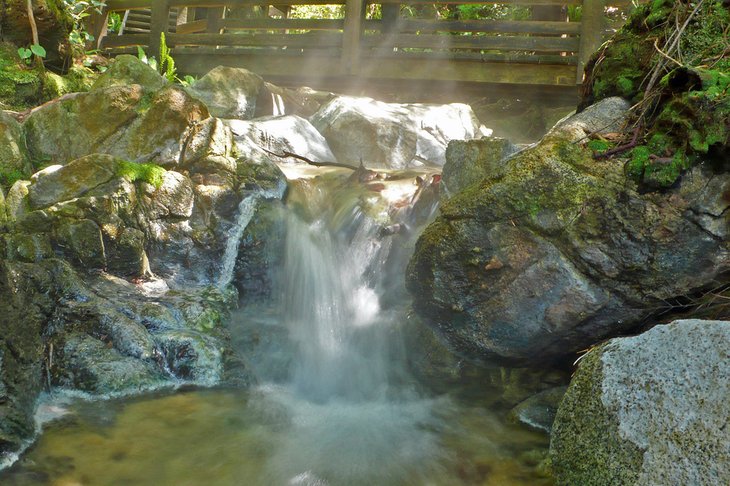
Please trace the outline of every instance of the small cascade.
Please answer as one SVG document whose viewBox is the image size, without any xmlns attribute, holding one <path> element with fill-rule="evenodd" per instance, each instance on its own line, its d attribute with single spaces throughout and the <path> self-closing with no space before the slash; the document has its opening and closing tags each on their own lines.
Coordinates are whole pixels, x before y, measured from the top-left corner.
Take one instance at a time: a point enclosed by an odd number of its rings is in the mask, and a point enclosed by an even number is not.
<svg viewBox="0 0 730 486">
<path fill-rule="evenodd" d="M 238 213 L 236 221 L 229 231 L 224 254 L 222 260 L 221 270 L 217 284 L 217 288 L 224 288 L 231 282 L 235 268 L 235 264 L 241 239 L 246 228 L 255 213 L 256 203 L 259 196 L 256 192 L 244 197 L 239 204 L 238 209 Z"/>
</svg>

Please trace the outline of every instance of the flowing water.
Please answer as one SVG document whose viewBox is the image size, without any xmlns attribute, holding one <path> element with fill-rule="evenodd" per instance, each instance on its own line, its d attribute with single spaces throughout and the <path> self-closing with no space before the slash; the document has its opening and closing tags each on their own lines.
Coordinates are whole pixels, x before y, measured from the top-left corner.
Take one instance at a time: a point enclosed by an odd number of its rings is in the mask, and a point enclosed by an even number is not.
<svg viewBox="0 0 730 486">
<path fill-rule="evenodd" d="M 498 408 L 487 387 L 452 387 L 449 393 L 436 393 L 413 377 L 408 365 L 409 334 L 403 330 L 408 317 L 408 300 L 402 285 L 405 264 L 416 235 L 434 208 L 435 198 L 428 197 L 430 175 L 424 174 L 415 185 L 412 173 L 381 182 L 348 182 L 340 172 L 314 181 L 304 178 L 292 183 L 288 209 L 281 215 L 286 234 L 271 299 L 250 303 L 236 313 L 230 325 L 234 344 L 243 350 L 261 383 L 251 390 L 219 389 L 171 391 L 133 398 L 104 401 L 66 401 L 62 417 L 47 424 L 40 439 L 13 468 L 0 475 L 0 483 L 14 485 L 458 485 L 549 485 L 536 471 L 546 449 L 547 437 L 505 422 L 506 410 Z"/>
</svg>

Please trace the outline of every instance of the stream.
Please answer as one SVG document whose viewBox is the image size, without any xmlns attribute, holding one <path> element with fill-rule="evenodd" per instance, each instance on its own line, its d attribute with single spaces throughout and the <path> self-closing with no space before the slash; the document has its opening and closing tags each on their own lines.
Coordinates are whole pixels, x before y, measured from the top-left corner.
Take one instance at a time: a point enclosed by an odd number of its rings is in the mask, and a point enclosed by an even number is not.
<svg viewBox="0 0 730 486">
<path fill-rule="evenodd" d="M 415 377 L 410 366 L 408 322 L 410 301 L 403 286 L 403 275 L 416 238 L 436 209 L 438 178 L 427 172 L 364 176 L 357 182 L 347 170 L 318 171 L 284 168 L 291 183 L 286 207 L 280 214 L 285 233 L 269 299 L 247 302 L 234 313 L 229 324 L 234 348 L 241 350 L 260 383 L 248 390 L 221 387 L 210 389 L 184 387 L 128 398 L 89 401 L 56 394 L 40 410 L 57 417 L 44 424 L 43 433 L 15 465 L 0 474 L 0 483 L 10 485 L 390 485 L 551 485 L 537 470 L 549 444 L 547 436 L 507 422 L 508 408 L 494 398 L 495 392 L 474 379 L 444 390 Z"/>
</svg>

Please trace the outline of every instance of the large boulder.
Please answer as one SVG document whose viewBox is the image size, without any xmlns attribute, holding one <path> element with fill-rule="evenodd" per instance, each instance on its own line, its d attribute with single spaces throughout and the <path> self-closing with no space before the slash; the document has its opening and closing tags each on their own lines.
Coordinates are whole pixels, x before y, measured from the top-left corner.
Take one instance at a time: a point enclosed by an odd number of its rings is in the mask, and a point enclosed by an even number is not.
<svg viewBox="0 0 730 486">
<path fill-rule="evenodd" d="M 416 301 L 415 310 L 461 354 L 476 360 L 497 360 L 514 363 L 536 363 L 565 356 L 637 324 L 657 309 L 667 308 L 669 301 L 727 281 L 723 275 L 730 269 L 729 244 L 726 236 L 728 199 L 724 196 L 730 188 L 730 175 L 699 165 L 674 191 L 639 194 L 636 185 L 625 176 L 622 162 L 594 159 L 590 150 L 582 145 L 587 133 L 600 129 L 601 117 L 593 117 L 593 122 L 565 123 L 563 129 L 555 130 L 535 146 L 516 154 L 495 174 L 467 187 L 442 206 L 440 217 L 424 231 L 417 244 L 407 277 L 408 286 Z"/>
<path fill-rule="evenodd" d="M 182 89 L 170 87 L 157 91 L 136 85 L 111 86 L 84 93 L 70 94 L 34 109 L 24 123 L 28 145 L 33 160 L 43 164 L 63 164 L 92 153 L 103 153 L 138 162 L 152 162 L 163 165 L 174 165 L 178 163 L 184 148 L 188 132 L 192 127 L 208 117 L 207 108 L 200 102 L 192 98 Z M 69 132 L 69 127 L 73 127 L 73 132 Z"/>
<path fill-rule="evenodd" d="M 242 156 L 250 160 L 261 161 L 273 160 L 277 162 L 294 163 L 302 163 L 301 160 L 291 157 L 277 157 L 269 152 L 282 155 L 288 152 L 307 158 L 315 162 L 331 162 L 336 160 L 326 140 L 309 121 L 296 115 L 259 118 L 251 121 L 231 120 L 225 121 L 233 133 L 237 152 Z"/>
<path fill-rule="evenodd" d="M 434 105 L 386 103 L 363 97 L 337 96 L 327 103 L 309 119 L 325 137 L 339 162 L 357 166 L 361 160 L 369 168 L 404 168 L 423 165 L 444 166 L 446 146 L 450 140 L 478 138 L 489 134 L 481 127 L 470 106 L 462 104 Z"/>
<path fill-rule="evenodd" d="M 197 81 L 187 90 L 191 95 L 205 103 L 212 115 L 221 118 L 252 119 L 256 110 L 256 100 L 264 85 L 264 81 L 259 75 L 242 68 L 237 68 L 218 66 Z"/>
<path fill-rule="evenodd" d="M 445 154 L 446 162 L 443 167 L 442 174 L 442 180 L 445 196 L 456 194 L 471 184 L 498 173 L 504 164 L 505 158 L 517 151 L 517 147 L 505 139 L 494 137 L 485 137 L 480 139 L 470 140 L 453 140 L 448 144 Z"/>
<path fill-rule="evenodd" d="M 730 372 L 730 321 L 683 320 L 655 327 L 639 336 L 613 339 L 589 352 L 583 359 L 558 410 L 552 431 L 550 452 L 557 485 L 658 485 L 673 484 L 712 485 L 723 484 L 730 475 L 730 452 L 726 427 L 730 411 L 730 384 L 727 379 Z"/>
</svg>

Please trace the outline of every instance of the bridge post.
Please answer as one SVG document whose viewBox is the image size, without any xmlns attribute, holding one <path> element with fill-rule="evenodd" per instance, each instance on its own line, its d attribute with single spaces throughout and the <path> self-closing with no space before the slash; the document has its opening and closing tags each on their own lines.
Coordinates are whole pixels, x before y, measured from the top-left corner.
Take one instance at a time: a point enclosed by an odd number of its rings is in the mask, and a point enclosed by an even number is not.
<svg viewBox="0 0 730 486">
<path fill-rule="evenodd" d="M 593 53 L 599 48 L 603 41 L 606 27 L 605 12 L 606 0 L 583 0 L 582 5 L 582 12 L 577 70 L 576 77 L 576 84 L 581 84 L 583 80 L 584 69 Z"/>
<path fill-rule="evenodd" d="M 346 0 L 344 25 L 343 32 L 343 42 L 341 58 L 341 68 L 344 74 L 349 75 L 358 75 L 360 66 L 360 54 L 364 0 Z"/>
<path fill-rule="evenodd" d="M 85 28 L 88 33 L 94 36 L 93 40 L 87 42 L 85 46 L 86 50 L 100 49 L 102 38 L 107 35 L 108 11 L 106 5 L 100 8 L 100 12 L 94 11 L 84 20 Z"/>
<path fill-rule="evenodd" d="M 149 49 L 148 55 L 159 58 L 160 48 L 160 37 L 161 33 L 168 34 L 169 24 L 169 20 L 170 0 L 152 0 L 151 9 L 150 34 Z"/>
</svg>

